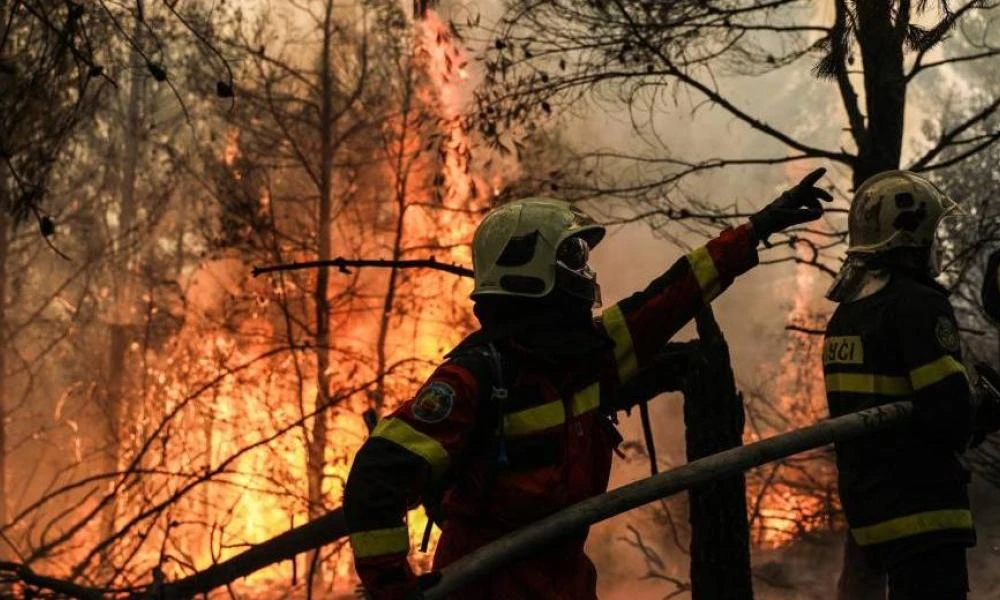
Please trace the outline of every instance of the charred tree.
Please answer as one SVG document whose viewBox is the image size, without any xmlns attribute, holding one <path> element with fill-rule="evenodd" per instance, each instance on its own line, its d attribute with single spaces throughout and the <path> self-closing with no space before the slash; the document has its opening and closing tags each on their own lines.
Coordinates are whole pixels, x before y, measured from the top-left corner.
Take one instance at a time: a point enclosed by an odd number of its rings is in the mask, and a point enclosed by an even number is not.
<svg viewBox="0 0 1000 600">
<path fill-rule="evenodd" d="M 751 600 L 753 596 L 750 559 L 745 479 L 741 472 L 690 489 L 689 494 L 691 533 L 691 561 L 690 570 L 693 600 Z M 691 359 L 684 389 L 684 414 L 686 430 L 687 458 L 689 462 L 741 446 L 745 420 L 741 395 L 737 393 L 727 344 L 710 307 L 706 307 L 695 319 L 700 340 L 697 351 Z"/>
<path fill-rule="evenodd" d="M 133 332 L 133 281 L 136 257 L 135 234 L 137 215 L 136 193 L 143 119 L 142 108 L 145 93 L 144 72 L 137 69 L 129 75 L 130 82 L 125 102 L 122 136 L 121 173 L 118 201 L 118 251 L 112 274 L 115 304 L 111 309 L 105 378 L 106 386 L 102 394 L 101 408 L 105 422 L 101 470 L 106 473 L 117 472 L 122 453 L 122 441 L 121 430 L 126 409 L 126 391 L 128 368 L 126 357 Z M 110 497 L 103 516 L 102 531 L 104 537 L 110 537 L 113 532 L 117 509 L 115 497 Z M 138 44 L 141 39 L 141 17 L 137 12 L 135 16 L 134 34 Z M 141 64 L 141 54 L 134 46 L 129 53 L 132 64 Z"/>
<path fill-rule="evenodd" d="M 312 520 L 325 512 L 323 491 L 329 416 L 327 409 L 331 405 L 330 303 L 329 299 L 330 289 L 329 268 L 320 268 L 314 292 L 315 337 L 317 380 L 315 399 L 316 413 L 308 448 L 308 515 Z M 335 136 L 336 111 L 333 103 L 336 86 L 332 56 L 335 30 L 333 0 L 326 0 L 324 11 L 321 54 L 318 71 L 320 100 L 318 141 L 320 146 L 318 185 L 317 228 L 318 260 L 332 259 L 334 158 L 337 147 Z M 317 565 L 316 557 L 312 556 L 309 561 L 310 565 Z M 310 567 L 310 583 L 316 569 Z"/>
</svg>

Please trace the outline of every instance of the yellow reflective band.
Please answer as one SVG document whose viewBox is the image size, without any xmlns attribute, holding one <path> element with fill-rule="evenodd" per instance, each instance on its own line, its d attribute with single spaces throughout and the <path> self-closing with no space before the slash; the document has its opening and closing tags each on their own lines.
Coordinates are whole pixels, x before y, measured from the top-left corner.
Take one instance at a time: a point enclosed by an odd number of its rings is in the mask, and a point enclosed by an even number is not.
<svg viewBox="0 0 1000 600">
<path fill-rule="evenodd" d="M 435 439 L 415 429 L 404 421 L 394 418 L 388 418 L 379 422 L 373 431 L 371 437 L 378 437 L 386 439 L 423 458 L 431 467 L 433 476 L 435 479 L 444 473 L 450 463 L 450 457 L 442 445 Z"/>
<path fill-rule="evenodd" d="M 406 526 L 385 529 L 355 532 L 350 534 L 349 539 L 356 559 L 395 554 L 407 554 L 409 550 L 409 540 L 408 531 Z"/>
<path fill-rule="evenodd" d="M 565 420 L 565 411 L 561 399 L 510 414 L 504 416 L 504 436 L 519 436 L 531 434 L 563 424 Z"/>
<path fill-rule="evenodd" d="M 614 354 L 620 382 L 624 383 L 633 377 L 638 370 L 638 362 L 630 333 L 624 315 L 617 304 L 602 313 L 602 322 L 608 334 L 614 342 Z"/>
<path fill-rule="evenodd" d="M 973 518 L 969 509 L 950 509 L 919 513 L 893 519 L 869 526 L 852 529 L 852 534 L 857 544 L 863 546 L 876 544 L 924 533 L 948 529 L 973 529 Z"/>
<path fill-rule="evenodd" d="M 574 395 L 572 407 L 574 417 L 578 416 L 597 409 L 600 403 L 600 388 L 599 383 L 595 383 L 578 392 Z"/>
<path fill-rule="evenodd" d="M 919 390 L 934 384 L 944 379 L 953 374 L 960 373 L 964 376 L 966 375 L 966 368 L 951 355 L 945 355 L 940 358 L 932 362 L 912 370 L 910 373 L 910 380 L 914 389 Z"/>
<path fill-rule="evenodd" d="M 826 392 L 835 392 L 873 394 L 896 396 L 905 396 L 914 393 L 908 377 L 887 376 L 861 373 L 826 373 L 825 378 Z"/>
<path fill-rule="evenodd" d="M 689 263 L 701 289 L 703 298 L 706 303 L 718 296 L 721 291 L 716 267 L 707 247 L 700 247 L 687 255 Z"/>
</svg>

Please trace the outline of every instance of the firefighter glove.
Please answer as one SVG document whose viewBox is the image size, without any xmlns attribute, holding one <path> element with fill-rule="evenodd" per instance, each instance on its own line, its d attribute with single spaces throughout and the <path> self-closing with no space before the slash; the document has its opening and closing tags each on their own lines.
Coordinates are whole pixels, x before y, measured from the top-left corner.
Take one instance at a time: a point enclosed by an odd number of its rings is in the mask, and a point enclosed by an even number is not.
<svg viewBox="0 0 1000 600">
<path fill-rule="evenodd" d="M 767 245 L 767 238 L 772 234 L 792 226 L 815 220 L 822 216 L 823 210 L 820 200 L 829 201 L 833 198 L 828 192 L 816 186 L 816 182 L 825 174 L 826 168 L 819 168 L 806 175 L 796 186 L 786 191 L 768 205 L 750 217 L 750 222 L 757 238 Z"/>
</svg>

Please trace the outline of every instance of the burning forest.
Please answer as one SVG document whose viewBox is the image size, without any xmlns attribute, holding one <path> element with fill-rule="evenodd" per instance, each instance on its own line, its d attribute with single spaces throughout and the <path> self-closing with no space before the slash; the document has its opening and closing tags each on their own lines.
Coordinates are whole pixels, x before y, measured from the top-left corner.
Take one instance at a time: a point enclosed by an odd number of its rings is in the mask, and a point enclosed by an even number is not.
<svg viewBox="0 0 1000 600">
<path fill-rule="evenodd" d="M 23 598 L 635 598 L 867 600 L 919 586 L 911 556 L 927 557 L 936 582 L 957 578 L 939 555 L 892 553 L 912 536 L 962 552 L 972 600 L 995 598 L 1000 585 L 1000 437 L 992 435 L 990 369 L 1000 370 L 994 299 L 1000 208 L 1000 6 L 987 2 L 748 0 L 615 1 L 185 0 L 0 0 L 0 542 L 0 597 Z M 869 197 L 894 198 L 891 244 L 926 250 L 938 312 L 889 328 L 900 340 L 875 344 L 875 333 L 839 332 L 850 308 L 888 296 L 896 263 L 857 241 L 880 209 L 857 214 Z M 887 493 L 856 500 L 852 469 L 895 464 L 885 447 L 915 426 L 933 432 L 917 447 L 935 460 L 919 468 L 939 486 L 960 485 L 965 502 L 921 505 L 897 467 Z M 962 444 L 932 455 L 953 418 L 954 406 L 969 406 Z M 929 340 L 948 351 L 909 361 L 926 322 Z M 934 479 L 946 455 L 969 480 Z M 888 172 L 910 187 L 865 195 Z M 850 462 L 854 442 L 881 460 Z M 884 501 L 888 514 L 864 521 Z"/>
</svg>

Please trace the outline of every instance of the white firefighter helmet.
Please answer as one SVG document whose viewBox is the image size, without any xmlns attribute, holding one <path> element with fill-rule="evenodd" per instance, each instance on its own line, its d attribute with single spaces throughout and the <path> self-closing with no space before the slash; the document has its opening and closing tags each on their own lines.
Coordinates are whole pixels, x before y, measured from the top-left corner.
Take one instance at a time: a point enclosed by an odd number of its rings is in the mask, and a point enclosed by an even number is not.
<svg viewBox="0 0 1000 600">
<path fill-rule="evenodd" d="M 839 302 L 859 298 L 881 287 L 887 279 L 886 273 L 871 273 L 868 258 L 899 248 L 928 248 L 928 268 L 933 274 L 937 268 L 936 246 L 938 225 L 943 217 L 957 205 L 947 195 L 927 179 L 910 171 L 892 170 L 879 173 L 865 180 L 856 190 L 848 215 L 848 241 L 847 258 L 827 294 L 827 298 Z"/>
<path fill-rule="evenodd" d="M 548 295 L 557 285 L 573 295 L 599 303 L 595 276 L 587 263 L 589 251 L 604 238 L 605 228 L 568 202 L 549 198 L 532 197 L 504 204 L 489 212 L 475 232 L 472 247 L 475 285 L 472 294 L 473 299 L 489 295 L 539 298 Z"/>
<path fill-rule="evenodd" d="M 935 241 L 937 228 L 942 217 L 957 205 L 942 191 L 925 178 L 908 171 L 895 170 L 882 172 L 867 179 L 857 189 L 849 211 L 848 228 L 848 254 L 874 254 L 901 247 L 932 247 Z"/>
</svg>

